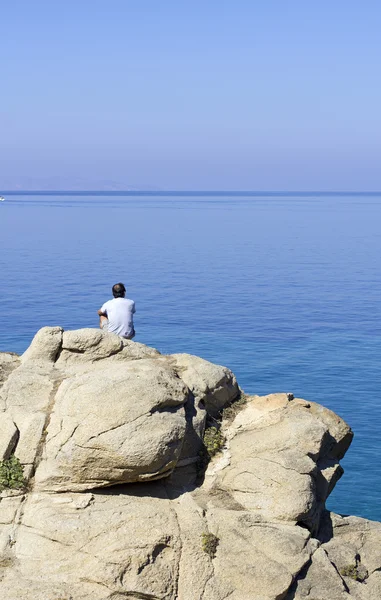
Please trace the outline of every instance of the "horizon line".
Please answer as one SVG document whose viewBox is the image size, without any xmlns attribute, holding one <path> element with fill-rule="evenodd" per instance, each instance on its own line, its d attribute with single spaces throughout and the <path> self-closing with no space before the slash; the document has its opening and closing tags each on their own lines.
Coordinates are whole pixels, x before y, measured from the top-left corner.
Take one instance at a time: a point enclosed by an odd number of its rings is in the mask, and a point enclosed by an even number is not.
<svg viewBox="0 0 381 600">
<path fill-rule="evenodd" d="M 101 195 L 156 196 L 166 196 L 170 195 L 191 196 L 201 195 L 210 196 L 225 196 L 229 195 L 242 196 L 312 196 L 316 195 L 323 196 L 359 196 L 363 195 L 370 196 L 381 196 L 381 191 L 353 191 L 305 190 L 278 190 L 280 191 L 272 190 L 90 190 L 9 190 L 0 190 L 0 194 L 17 195 L 75 195 L 90 195 L 94 194 Z"/>
</svg>

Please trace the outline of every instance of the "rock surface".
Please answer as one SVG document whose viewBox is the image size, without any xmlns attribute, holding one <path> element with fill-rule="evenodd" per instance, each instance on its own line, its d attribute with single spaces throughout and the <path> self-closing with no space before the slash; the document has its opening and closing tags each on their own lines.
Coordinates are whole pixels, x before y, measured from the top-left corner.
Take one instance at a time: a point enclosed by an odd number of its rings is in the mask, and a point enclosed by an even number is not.
<svg viewBox="0 0 381 600">
<path fill-rule="evenodd" d="M 184 406 L 188 398 L 189 390 L 173 371 L 149 359 L 109 365 L 94 372 L 89 372 L 64 380 L 56 394 L 54 407 L 51 415 L 41 461 L 36 472 L 35 483 L 38 489 L 61 491 L 82 491 L 118 483 L 155 479 L 169 474 L 175 466 L 181 451 L 186 426 Z"/>
<path fill-rule="evenodd" d="M 320 513 L 324 508 L 326 498 L 343 471 L 338 461 L 343 445 L 348 447 L 353 436 L 348 426 L 329 410 L 300 399 L 289 399 L 288 394 L 274 394 L 266 397 L 255 397 L 244 407 L 231 425 L 226 428 L 227 449 L 215 464 L 213 481 L 208 485 L 208 493 L 214 496 L 230 497 L 245 510 L 250 510 L 259 521 L 279 520 L 303 524 L 315 533 L 319 527 Z"/>
<path fill-rule="evenodd" d="M 338 416 L 322 406 L 283 394 L 242 398 L 235 377 L 229 370 L 188 354 L 163 356 L 152 348 L 93 329 L 63 332 L 61 328 L 42 328 L 22 357 L 0 352 L 0 458 L 5 460 L 14 453 L 23 465 L 27 483 L 24 489 L 4 489 L 0 494 L 0 597 L 6 600 L 316 600 L 379 600 L 381 596 L 381 524 L 354 517 L 341 517 L 325 511 L 325 500 L 342 474 L 339 462 L 352 440 L 352 431 Z M 225 444 L 202 472 L 199 457 L 204 429 L 211 424 L 221 429 Z"/>
</svg>

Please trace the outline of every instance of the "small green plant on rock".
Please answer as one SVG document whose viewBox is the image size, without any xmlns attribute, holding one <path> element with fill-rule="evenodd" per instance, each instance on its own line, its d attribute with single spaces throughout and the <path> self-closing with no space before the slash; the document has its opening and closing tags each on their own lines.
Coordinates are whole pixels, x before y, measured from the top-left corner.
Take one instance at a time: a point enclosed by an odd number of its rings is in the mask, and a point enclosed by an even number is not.
<svg viewBox="0 0 381 600">
<path fill-rule="evenodd" d="M 225 439 L 223 435 L 220 430 L 213 426 L 207 428 L 204 433 L 203 442 L 203 446 L 199 452 L 199 456 L 197 468 L 199 476 L 200 476 L 204 473 L 206 468 L 212 457 L 220 451 L 225 443 Z"/>
<path fill-rule="evenodd" d="M 25 487 L 25 481 L 23 472 L 23 468 L 18 458 L 12 455 L 9 459 L 0 462 L 0 491 L 7 489 L 19 489 Z"/>
<path fill-rule="evenodd" d="M 209 555 L 212 559 L 215 557 L 216 552 L 219 542 L 219 538 L 213 534 L 211 533 L 203 533 L 201 537 L 202 541 L 202 547 L 203 551 Z"/>
<path fill-rule="evenodd" d="M 241 392 L 239 398 L 231 403 L 230 405 L 223 409 L 222 414 L 222 419 L 230 421 L 234 419 L 234 418 L 243 407 L 248 401 L 248 396 L 243 392 Z"/>
<path fill-rule="evenodd" d="M 210 427 L 205 430 L 204 439 L 204 444 L 207 452 L 210 458 L 219 452 L 222 448 L 225 442 L 224 437 L 220 430 L 215 427 Z"/>
<path fill-rule="evenodd" d="M 340 575 L 345 577 L 349 577 L 357 581 L 363 581 L 367 578 L 368 574 L 366 568 L 362 565 L 350 564 L 345 566 L 340 569 Z"/>
</svg>

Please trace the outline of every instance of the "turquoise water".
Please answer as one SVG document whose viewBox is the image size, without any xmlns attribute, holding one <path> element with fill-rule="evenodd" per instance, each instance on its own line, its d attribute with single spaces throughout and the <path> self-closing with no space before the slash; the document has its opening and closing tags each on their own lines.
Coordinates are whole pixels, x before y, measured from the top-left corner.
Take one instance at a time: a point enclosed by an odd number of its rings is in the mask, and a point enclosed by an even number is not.
<svg viewBox="0 0 381 600">
<path fill-rule="evenodd" d="M 164 353 L 189 352 L 230 367 L 247 393 L 264 394 L 282 390 L 324 404 L 342 416 L 353 427 L 356 437 L 343 463 L 345 474 L 330 498 L 329 508 L 338 512 L 381 520 L 380 430 L 381 426 L 380 315 L 381 195 L 233 195 L 117 195 L 7 195 L 6 202 L 0 204 L 0 284 L 3 315 L 0 331 L 0 350 L 23 352 L 38 329 L 45 325 L 60 325 L 66 328 L 97 327 L 97 310 L 109 296 L 111 285 L 120 280 L 126 284 L 129 296 L 136 301 L 136 340 L 156 347 Z"/>
</svg>

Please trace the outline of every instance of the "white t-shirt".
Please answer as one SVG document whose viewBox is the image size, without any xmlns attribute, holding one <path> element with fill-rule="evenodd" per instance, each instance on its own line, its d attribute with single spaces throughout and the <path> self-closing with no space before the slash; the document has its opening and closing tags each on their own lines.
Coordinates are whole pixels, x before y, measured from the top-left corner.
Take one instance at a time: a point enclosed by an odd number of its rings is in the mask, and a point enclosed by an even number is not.
<svg viewBox="0 0 381 600">
<path fill-rule="evenodd" d="M 104 303 L 100 310 L 107 315 L 108 323 L 108 331 L 126 338 L 131 336 L 134 330 L 133 319 L 133 315 L 135 312 L 135 305 L 134 301 L 129 299 L 119 297 L 121 298 L 115 298 Z"/>
</svg>

